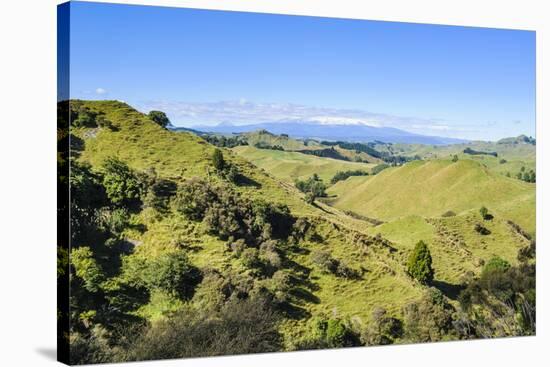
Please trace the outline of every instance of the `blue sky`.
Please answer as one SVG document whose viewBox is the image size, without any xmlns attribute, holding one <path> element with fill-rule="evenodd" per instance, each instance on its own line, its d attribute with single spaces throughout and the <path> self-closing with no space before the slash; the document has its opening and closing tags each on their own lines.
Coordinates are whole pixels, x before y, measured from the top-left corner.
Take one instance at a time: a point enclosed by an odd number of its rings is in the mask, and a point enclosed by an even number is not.
<svg viewBox="0 0 550 367">
<path fill-rule="evenodd" d="M 186 126 L 231 122 L 236 124 L 293 119 L 308 119 L 331 123 L 338 121 L 395 127 L 422 134 L 489 140 L 522 134 L 535 136 L 535 32 L 523 31 L 294 16 L 75 2 L 71 4 L 71 97 L 86 99 L 116 99 L 125 101 L 143 111 L 164 109 L 175 125 Z"/>
</svg>

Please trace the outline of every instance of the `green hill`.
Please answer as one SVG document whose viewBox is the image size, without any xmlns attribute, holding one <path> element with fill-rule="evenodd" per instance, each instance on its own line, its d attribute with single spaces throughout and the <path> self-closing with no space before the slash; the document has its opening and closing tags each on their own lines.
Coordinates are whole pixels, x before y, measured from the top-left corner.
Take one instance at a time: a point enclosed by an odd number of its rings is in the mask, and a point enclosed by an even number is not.
<svg viewBox="0 0 550 367">
<path fill-rule="evenodd" d="M 462 159 L 456 162 L 446 160 L 414 161 L 399 167 L 387 169 L 375 176 L 353 177 L 338 183 L 329 189 L 327 193 L 337 196 L 331 200 L 330 204 L 343 210 L 351 210 L 360 214 L 385 221 L 393 220 L 410 215 L 417 215 L 427 217 L 437 217 L 449 210 L 458 213 L 485 206 L 502 217 L 518 223 L 529 232 L 534 233 L 535 225 L 535 185 L 493 173 L 477 161 Z"/>
<path fill-rule="evenodd" d="M 292 216 L 307 220 L 296 244 L 284 240 L 279 243 L 277 251 L 282 259 L 281 271 L 288 273 L 293 281 L 288 305 L 293 314 L 282 322 L 281 329 L 289 348 L 295 348 L 298 339 L 307 334 L 311 318 L 335 315 L 343 319 L 355 317 L 367 320 L 375 307 L 382 307 L 397 316 L 404 304 L 420 297 L 423 288 L 405 275 L 403 259 L 388 252 L 392 245 L 383 239 L 377 239 L 363 231 L 371 224 L 349 217 L 335 209 L 308 205 L 303 201 L 302 196 L 293 186 L 277 180 L 239 156 L 242 148 L 260 154 L 268 153 L 275 157 L 298 157 L 303 160 L 297 171 L 294 166 L 284 177 L 288 179 L 301 169 L 310 169 L 296 177 L 304 177 L 316 171 L 327 179 L 337 171 L 347 167 L 368 169 L 369 165 L 328 159 L 296 153 L 264 150 L 240 146 L 235 154 L 230 149 L 222 149 L 226 161 L 235 166 L 247 180 L 247 184 L 229 185 L 249 200 L 260 199 L 289 206 Z M 224 183 L 212 167 L 212 154 L 216 148 L 191 133 L 165 130 L 143 115 L 126 104 L 115 101 L 74 101 L 82 107 L 100 115 L 110 122 L 111 128 L 99 127 L 82 127 L 72 129 L 73 155 L 78 162 L 90 164 L 93 171 L 101 173 L 104 162 L 114 157 L 122 161 L 137 173 L 154 170 L 159 179 L 168 179 L 180 184 L 194 178 L 199 178 L 215 185 Z M 183 249 L 196 267 L 204 273 L 214 271 L 255 283 L 269 285 L 270 279 L 247 267 L 228 250 L 229 242 L 209 233 L 202 223 L 195 222 L 173 211 L 159 212 L 151 208 L 132 209 L 129 221 L 120 232 L 125 248 L 132 248 L 127 260 L 150 262 Z M 162 291 L 150 293 L 148 300 L 130 313 L 150 321 L 160 320 L 183 308 L 195 304 L 195 299 L 183 300 Z M 320 268 L 311 257 L 318 251 L 328 252 L 333 260 L 361 274 L 356 278 L 346 278 Z M 113 287 L 128 270 L 117 258 L 101 257 L 105 269 L 113 268 L 108 272 L 115 275 L 100 287 Z M 89 246 L 101 248 L 98 258 L 106 245 L 94 244 L 93 236 L 80 243 L 74 243 L 74 248 Z"/>
<path fill-rule="evenodd" d="M 288 182 L 293 183 L 295 179 L 306 179 L 310 177 L 315 173 L 327 184 L 338 171 L 355 170 L 364 170 L 368 172 L 375 164 L 358 163 L 308 155 L 296 152 L 292 152 L 255 148 L 251 146 L 241 146 L 233 149 L 240 156 L 248 160 L 258 167 L 268 172 L 275 177 Z"/>
<path fill-rule="evenodd" d="M 517 251 L 526 247 L 530 241 L 506 220 L 510 219 L 534 233 L 534 185 L 497 175 L 472 160 L 416 162 L 385 170 L 375 176 L 349 178 L 331 187 L 332 207 L 315 200 L 311 206 L 290 182 L 316 173 L 327 182 L 337 171 L 370 169 L 374 164 L 354 163 L 298 153 L 242 146 L 220 150 L 193 133 L 168 131 L 125 103 L 114 101 L 70 101 L 76 116 L 71 133 L 73 231 L 70 257 L 71 295 L 71 344 L 76 356 L 83 352 L 97 357 L 93 361 L 131 360 L 148 357 L 163 358 L 172 355 L 158 352 L 181 338 L 197 349 L 175 352 L 174 356 L 189 356 L 443 340 L 473 337 L 453 330 L 450 323 L 431 320 L 433 312 L 411 317 L 410 306 L 435 307 L 450 318 L 466 273 L 481 274 L 484 262 L 497 255 L 515 265 Z M 423 239 L 431 248 L 435 272 L 434 282 L 427 286 L 407 274 L 407 262 L 415 243 Z M 416 329 L 417 317 L 428 318 L 427 325 L 435 324 L 426 338 Z M 381 321 L 394 323 L 400 327 L 382 336 L 379 326 Z M 486 205 L 494 216 L 492 220 L 479 219 L 479 206 Z M 440 214 L 451 209 L 460 215 L 441 219 Z M 482 235 L 475 230 L 477 222 L 482 222 L 487 233 Z M 432 299 L 432 286 L 440 290 L 442 295 Z M 212 349 L 215 343 L 223 343 L 222 349 Z M 387 223 L 380 224 L 368 218 L 382 219 Z M 276 322 L 264 315 L 277 314 Z M 77 357 L 75 363 L 91 362 Z M 118 333 L 130 333 L 120 340 Z"/>
</svg>

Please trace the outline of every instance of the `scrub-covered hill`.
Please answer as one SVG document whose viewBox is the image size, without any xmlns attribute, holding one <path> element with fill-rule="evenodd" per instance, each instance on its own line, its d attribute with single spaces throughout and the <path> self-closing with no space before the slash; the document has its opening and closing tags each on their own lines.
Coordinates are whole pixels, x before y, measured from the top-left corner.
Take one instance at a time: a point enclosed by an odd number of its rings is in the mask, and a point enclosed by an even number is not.
<svg viewBox="0 0 550 367">
<path fill-rule="evenodd" d="M 123 102 L 112 101 L 71 101 L 71 247 L 69 256 L 71 293 L 70 340 L 73 363 L 105 362 L 366 345 L 468 338 L 479 336 L 467 328 L 457 328 L 451 321 L 459 315 L 456 293 L 478 279 L 460 280 L 461 272 L 472 271 L 475 276 L 483 273 L 484 263 L 496 255 L 516 270 L 515 251 L 526 252 L 522 265 L 534 262 L 527 238 L 498 215 L 496 206 L 487 205 L 495 217 L 482 227 L 494 234 L 479 234 L 462 231 L 480 219 L 469 213 L 449 221 L 431 218 L 381 224 L 361 215 L 362 207 L 337 209 L 315 199 L 305 202 L 303 194 L 287 181 L 314 173 L 327 178 L 335 172 L 370 165 L 277 150 L 240 147 L 232 149 L 218 148 L 192 133 L 167 131 L 162 113 L 144 115 Z M 268 153 L 268 159 L 286 161 L 288 155 L 297 154 L 305 161 L 291 161 L 288 166 L 263 166 L 249 157 L 256 153 Z M 419 240 L 425 241 L 432 250 L 435 273 L 422 259 L 411 262 Z M 418 163 L 386 170 L 360 184 L 367 185 L 400 170 L 425 165 Z M 359 177 L 351 177 L 334 185 L 338 201 L 353 193 L 339 188 L 351 184 Z M 435 279 L 419 278 L 410 266 L 424 266 Z M 376 217 L 397 218 L 391 202 L 402 197 L 387 196 L 388 213 Z M 426 176 L 405 173 L 402 184 L 409 185 Z M 461 315 L 464 324 L 477 323 L 476 314 L 464 311 Z M 471 183 L 484 182 L 482 172 L 467 173 Z M 528 186 L 518 182 L 515 193 L 529 194 Z M 459 239 L 445 243 L 440 239 L 456 231 Z M 476 298 L 473 303 L 483 309 L 487 306 Z M 62 251 L 59 264 L 63 265 L 67 258 Z M 402 235 L 409 224 L 411 237 Z M 376 189 L 387 194 L 382 184 Z M 529 324 L 521 329 L 531 333 Z M 473 163 L 459 162 L 458 167 Z"/>
</svg>

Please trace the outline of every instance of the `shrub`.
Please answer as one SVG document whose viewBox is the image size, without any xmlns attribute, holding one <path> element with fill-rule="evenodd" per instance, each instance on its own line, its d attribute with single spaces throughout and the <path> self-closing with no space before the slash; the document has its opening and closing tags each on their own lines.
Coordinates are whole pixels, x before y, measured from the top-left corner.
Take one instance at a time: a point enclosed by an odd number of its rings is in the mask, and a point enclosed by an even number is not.
<svg viewBox="0 0 550 367">
<path fill-rule="evenodd" d="M 459 159 L 457 155 L 455 155 L 457 154 L 453 155 L 452 160 L 452 162 L 457 162 Z"/>
<path fill-rule="evenodd" d="M 373 311 L 367 328 L 364 329 L 361 334 L 361 341 L 367 345 L 383 345 L 392 344 L 403 335 L 403 325 L 401 320 L 389 316 L 384 308 L 377 307 Z"/>
<path fill-rule="evenodd" d="M 445 299 L 440 291 L 434 288 L 430 288 L 422 297 L 419 301 L 413 302 L 405 306 L 403 310 L 404 324 L 404 334 L 408 342 L 432 342 L 446 339 L 450 336 L 454 335 L 455 331 L 453 324 L 453 318 L 454 308 Z"/>
<path fill-rule="evenodd" d="M 94 257 L 90 247 L 80 247 L 71 249 L 70 260 L 71 264 L 75 271 L 76 276 L 82 279 L 84 288 L 90 292 L 98 292 L 100 288 L 100 284 L 104 281 L 105 277 L 101 268 Z"/>
<path fill-rule="evenodd" d="M 140 199 L 141 185 L 134 172 L 123 162 L 116 158 L 108 158 L 103 164 L 102 168 L 103 172 L 103 187 L 104 185 L 108 197 L 114 205 L 133 205 Z"/>
<path fill-rule="evenodd" d="M 412 253 L 410 254 L 407 265 L 407 270 L 410 276 L 422 283 L 426 284 L 430 283 L 433 279 L 434 272 L 432 268 L 432 258 L 427 244 L 420 240 L 416 245 Z"/>
<path fill-rule="evenodd" d="M 198 179 L 192 179 L 185 182 L 178 187 L 176 195 L 172 200 L 172 204 L 175 210 L 183 214 L 193 220 L 202 220 L 204 217 L 211 203 L 218 201 L 217 194 L 211 186 L 205 182 Z"/>
<path fill-rule="evenodd" d="M 484 206 L 482 206 L 479 211 L 479 212 L 481 216 L 484 220 L 488 220 L 492 219 L 492 215 L 490 215 L 488 209 Z"/>
<path fill-rule="evenodd" d="M 333 273 L 337 270 L 338 265 L 338 261 L 332 258 L 330 253 L 326 250 L 316 250 L 311 253 L 311 258 L 312 262 L 320 268 L 322 272 Z"/>
<path fill-rule="evenodd" d="M 171 318 L 153 323 L 136 337 L 132 335 L 128 336 L 129 344 L 119 353 L 118 360 L 123 361 L 129 361 L 223 355 L 274 352 L 282 349 L 282 340 L 277 328 L 280 317 L 266 300 L 260 297 L 254 297 L 244 300 L 233 300 L 226 303 L 218 312 L 205 312 L 186 308 Z"/>
<path fill-rule="evenodd" d="M 144 287 L 150 291 L 161 290 L 167 293 L 187 300 L 192 294 L 195 287 L 201 280 L 201 275 L 199 270 L 191 264 L 187 256 L 182 249 L 163 253 L 152 259 L 137 255 L 132 255 L 128 256 L 123 259 L 124 279 L 136 287 Z"/>
</svg>

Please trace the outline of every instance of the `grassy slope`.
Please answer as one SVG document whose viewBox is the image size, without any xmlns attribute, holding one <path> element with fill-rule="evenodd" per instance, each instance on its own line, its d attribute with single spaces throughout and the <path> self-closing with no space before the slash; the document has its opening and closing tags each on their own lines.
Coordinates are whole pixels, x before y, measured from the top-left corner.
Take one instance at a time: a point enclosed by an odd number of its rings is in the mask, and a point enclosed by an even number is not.
<svg viewBox="0 0 550 367">
<path fill-rule="evenodd" d="M 460 160 L 454 163 L 449 160 L 434 160 L 430 161 L 415 161 L 402 166 L 385 170 L 376 176 L 364 177 L 354 177 L 336 184 L 328 190 L 329 194 L 336 195 L 331 204 L 338 208 L 351 210 L 364 215 L 387 221 L 410 215 L 417 215 L 427 217 L 436 217 L 449 210 L 459 213 L 485 205 L 499 217 L 515 221 L 528 231 L 534 234 L 535 224 L 535 185 L 499 175 L 491 172 L 478 162 L 470 160 Z"/>
<path fill-rule="evenodd" d="M 318 142 L 311 140 L 306 144 L 303 140 L 294 139 L 287 136 L 278 135 L 266 132 L 258 131 L 247 133 L 242 134 L 247 137 L 247 140 L 250 146 L 260 143 L 273 146 L 281 146 L 284 150 L 291 151 L 295 150 L 316 149 L 322 147 Z"/>
<path fill-rule="evenodd" d="M 455 154 L 461 159 L 470 159 L 475 160 L 487 166 L 490 170 L 505 175 L 508 171 L 513 176 L 524 166 L 529 169 L 535 169 L 536 153 L 536 146 L 528 144 L 499 144 L 491 142 L 473 142 L 466 144 L 461 144 L 441 146 L 418 145 L 412 144 L 396 144 L 392 146 L 393 150 L 402 154 L 411 156 L 418 155 L 424 159 L 433 159 L 438 158 L 446 159 Z M 493 152 L 497 152 L 498 157 L 483 155 L 471 155 L 462 153 L 467 147 L 477 151 Z M 505 159 L 506 163 L 500 163 L 500 159 Z M 376 148 L 382 149 L 385 147 L 381 146 Z"/>
<path fill-rule="evenodd" d="M 364 234 L 347 228 L 366 228 L 367 224 L 354 220 L 331 208 L 327 212 L 305 204 L 298 193 L 290 185 L 279 182 L 229 150 L 224 150 L 225 157 L 237 165 L 243 174 L 256 182 L 259 186 L 246 186 L 237 188 L 250 197 L 261 197 L 267 200 L 286 203 L 291 209 L 294 215 L 305 216 L 316 223 L 314 231 L 324 237 L 323 244 L 305 239 L 299 245 L 304 251 L 286 254 L 295 276 L 303 273 L 304 280 L 294 290 L 293 304 L 306 315 L 311 316 L 336 312 L 340 316 L 358 316 L 366 320 L 375 306 L 385 306 L 395 315 L 404 303 L 419 296 L 422 288 L 405 276 L 403 262 L 389 254 L 385 246 L 371 245 L 368 251 L 363 250 Z M 178 181 L 195 176 L 217 180 L 215 176 L 209 173 L 210 159 L 214 147 L 192 134 L 171 132 L 160 128 L 146 117 L 125 104 L 114 101 L 84 102 L 89 109 L 104 112 L 107 119 L 111 120 L 118 130 L 114 131 L 102 129 L 74 129 L 73 134 L 83 139 L 85 144 L 79 159 L 91 163 L 96 170 L 108 156 L 117 156 L 135 169 L 142 170 L 153 167 L 160 176 Z M 210 267 L 235 271 L 244 271 L 241 264 L 224 251 L 225 243 L 204 233 L 200 223 L 191 222 L 176 213 L 161 218 L 148 209 L 135 215 L 132 219 L 135 229 L 126 230 L 126 238 L 136 245 L 134 256 L 154 257 L 185 244 L 194 263 L 201 268 Z M 331 250 L 333 256 L 356 268 L 363 267 L 368 270 L 360 280 L 344 280 L 333 275 L 321 273 L 311 262 L 309 252 L 317 247 Z M 153 320 L 181 306 L 181 302 L 163 294 L 155 294 L 148 305 L 140 309 L 139 313 Z M 286 322 L 283 328 L 285 335 L 296 335 L 305 331 L 305 318 Z M 320 158 L 303 155 L 307 159 L 316 160 Z M 144 226 L 145 230 L 140 230 L 138 225 Z"/>
<path fill-rule="evenodd" d="M 279 151 L 275 150 L 259 149 L 249 146 L 234 147 L 234 151 L 240 156 L 244 157 L 258 167 L 265 170 L 277 178 L 289 182 L 294 182 L 295 179 L 306 179 L 316 172 L 325 183 L 329 183 L 331 179 L 337 171 L 354 170 L 362 170 L 369 171 L 375 165 L 369 164 L 352 162 L 320 157 L 294 152 Z"/>
</svg>

